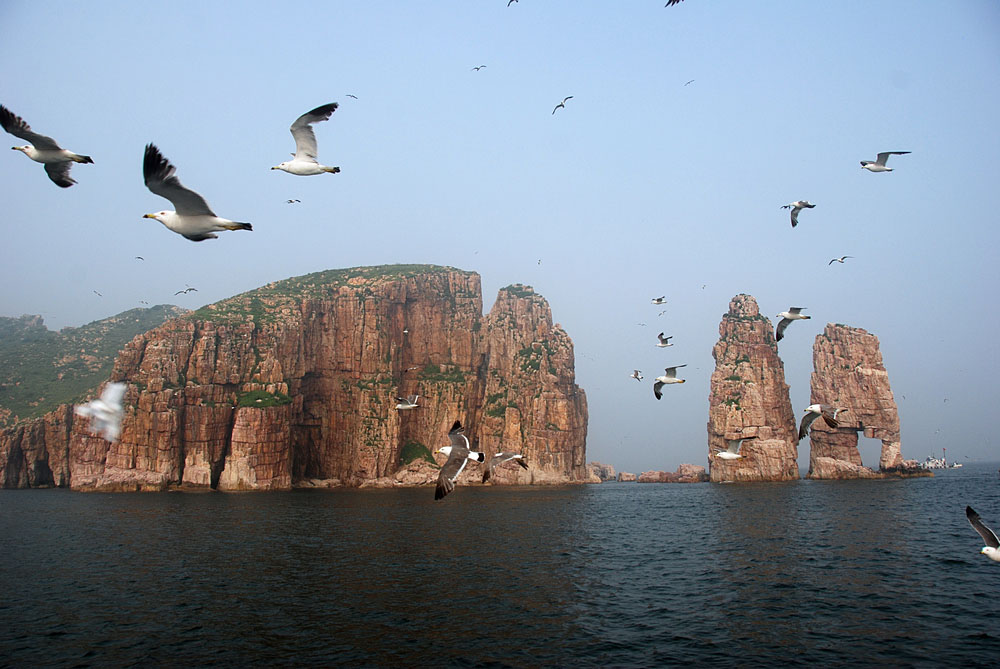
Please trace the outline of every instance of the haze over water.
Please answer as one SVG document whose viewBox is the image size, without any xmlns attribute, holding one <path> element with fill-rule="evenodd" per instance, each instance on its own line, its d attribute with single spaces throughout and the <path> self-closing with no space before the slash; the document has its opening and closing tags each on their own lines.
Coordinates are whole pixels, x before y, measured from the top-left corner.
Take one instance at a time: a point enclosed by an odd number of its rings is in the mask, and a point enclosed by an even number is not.
<svg viewBox="0 0 1000 669">
<path fill-rule="evenodd" d="M 994 529 L 1000 525 L 1000 484 L 996 464 L 976 463 L 926 479 L 762 484 L 616 484 L 515 488 L 462 487 L 436 504 L 430 488 L 318 491 L 258 494 L 80 494 L 57 489 L 0 492 L 1 561 L 0 656 L 11 666 L 282 663 L 475 666 L 658 665 L 703 662 L 919 666 L 971 666 L 992 663 L 1000 650 L 1000 566 L 978 553 L 982 543 L 963 515 L 970 503 Z"/>
</svg>

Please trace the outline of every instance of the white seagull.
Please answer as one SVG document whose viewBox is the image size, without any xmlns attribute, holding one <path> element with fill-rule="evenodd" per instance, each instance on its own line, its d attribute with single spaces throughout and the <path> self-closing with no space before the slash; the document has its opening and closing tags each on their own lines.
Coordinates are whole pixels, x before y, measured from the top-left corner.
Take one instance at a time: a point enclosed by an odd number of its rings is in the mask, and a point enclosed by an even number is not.
<svg viewBox="0 0 1000 669">
<path fill-rule="evenodd" d="M 455 481 L 461 473 L 469 460 L 484 462 L 485 458 L 484 453 L 471 451 L 469 447 L 469 441 L 465 436 L 460 421 L 456 420 L 449 432 L 450 445 L 441 448 L 435 453 L 444 453 L 448 458 L 441 468 L 437 482 L 434 499 L 438 500 L 443 498 L 455 488 Z"/>
<path fill-rule="evenodd" d="M 285 161 L 270 169 L 281 170 L 294 175 L 305 176 L 327 173 L 340 173 L 340 168 L 321 165 L 317 159 L 318 150 L 316 138 L 311 124 L 328 120 L 332 114 L 338 107 L 338 103 L 330 103 L 316 108 L 300 116 L 290 127 L 290 131 L 295 140 L 296 150 L 291 161 Z"/>
<path fill-rule="evenodd" d="M 674 336 L 664 337 L 664 332 L 662 332 L 657 335 L 658 340 L 657 347 L 668 347 L 673 345 L 668 341 Z"/>
<path fill-rule="evenodd" d="M 21 151 L 32 160 L 43 164 L 45 170 L 51 181 L 64 189 L 78 183 L 69 176 L 73 162 L 90 164 L 94 162 L 91 157 L 77 154 L 59 147 L 58 143 L 52 138 L 33 132 L 28 124 L 5 107 L 0 104 L 0 125 L 7 132 L 32 144 L 10 148 Z"/>
<path fill-rule="evenodd" d="M 251 223 L 237 222 L 217 217 L 201 195 L 183 186 L 175 175 L 175 169 L 153 144 L 146 145 L 143 163 L 143 173 L 145 184 L 150 191 L 170 201 L 174 206 L 176 211 L 163 211 L 143 215 L 143 217 L 157 220 L 169 229 L 194 242 L 217 238 L 215 231 L 230 230 L 252 230 Z"/>
<path fill-rule="evenodd" d="M 685 382 L 685 380 L 676 378 L 676 370 L 687 365 L 678 365 L 676 366 L 666 368 L 663 376 L 656 377 L 653 388 L 656 399 L 660 400 L 662 395 L 661 388 L 667 384 L 680 384 Z"/>
<path fill-rule="evenodd" d="M 498 452 L 490 460 L 483 473 L 482 482 L 487 482 L 492 475 L 496 466 L 508 461 L 515 460 L 522 468 L 527 470 L 529 468 L 522 455 L 518 453 L 508 452 Z"/>
<path fill-rule="evenodd" d="M 793 320 L 810 319 L 810 316 L 799 313 L 806 308 L 802 307 L 791 307 L 786 311 L 776 315 L 782 319 L 778 324 L 776 330 L 776 341 L 780 341 L 784 337 L 784 332 L 787 327 Z"/>
<path fill-rule="evenodd" d="M 997 534 L 984 524 L 978 513 L 973 510 L 971 506 L 967 506 L 966 511 L 967 518 L 974 528 L 981 536 L 986 544 L 980 552 L 994 561 L 1000 562 L 1000 539 L 998 539 Z"/>
<path fill-rule="evenodd" d="M 636 369 L 637 370 L 633 370 L 633 372 L 630 376 L 630 378 L 634 378 L 635 380 L 640 381 L 644 378 L 641 373 L 641 371 Z"/>
<path fill-rule="evenodd" d="M 906 151 L 888 151 L 878 153 L 877 156 L 876 161 L 860 161 L 862 168 L 874 172 L 886 172 L 893 171 L 892 168 L 886 167 L 886 161 L 890 155 L 905 155 L 912 152 Z"/>
<path fill-rule="evenodd" d="M 800 423 L 798 437 L 800 440 L 807 436 L 809 428 L 813 421 L 818 417 L 822 416 L 825 422 L 831 427 L 835 428 L 839 427 L 839 422 L 837 419 L 838 414 L 849 410 L 846 408 L 836 408 L 827 404 L 813 404 L 804 409 L 805 413 Z"/>
<path fill-rule="evenodd" d="M 559 108 L 565 108 L 565 104 L 568 100 L 573 98 L 575 96 L 568 96 L 564 98 L 563 99 L 563 100 L 555 106 L 552 112 L 553 116 Z"/>
<path fill-rule="evenodd" d="M 90 428 L 92 433 L 99 434 L 109 441 L 114 442 L 118 440 L 123 412 L 122 401 L 127 388 L 126 383 L 111 383 L 106 386 L 99 399 L 92 400 L 88 403 L 74 407 L 74 414 L 91 419 Z"/>
<path fill-rule="evenodd" d="M 726 439 L 727 449 L 716 453 L 715 457 L 725 460 L 733 460 L 745 457 L 738 452 L 742 443 L 745 439 L 753 439 L 753 437 L 749 438 L 731 439 Z"/>
<path fill-rule="evenodd" d="M 661 305 L 666 303 L 666 301 L 665 296 L 661 296 L 653 298 L 652 297 L 651 303 L 657 305 Z"/>
<path fill-rule="evenodd" d="M 398 403 L 395 408 L 399 410 L 408 410 L 418 408 L 417 402 L 419 395 L 409 395 L 407 398 L 397 397 Z"/>
<path fill-rule="evenodd" d="M 838 262 L 842 264 L 844 263 L 846 259 L 851 258 L 853 258 L 853 256 L 845 255 L 838 258 L 834 258 L 829 261 L 828 266 L 833 264 L 834 262 Z"/>
<path fill-rule="evenodd" d="M 794 229 L 798 223 L 798 213 L 804 208 L 815 208 L 815 205 L 805 200 L 800 200 L 780 207 L 783 208 L 787 208 L 791 209 L 790 217 L 791 221 L 791 225 Z"/>
</svg>

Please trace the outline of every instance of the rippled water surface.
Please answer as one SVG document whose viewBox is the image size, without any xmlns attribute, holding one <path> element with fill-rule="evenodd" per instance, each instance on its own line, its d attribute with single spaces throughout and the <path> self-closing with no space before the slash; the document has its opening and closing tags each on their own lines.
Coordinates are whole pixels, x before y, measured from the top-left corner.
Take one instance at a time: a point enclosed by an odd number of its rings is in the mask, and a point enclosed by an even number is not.
<svg viewBox="0 0 1000 669">
<path fill-rule="evenodd" d="M 1000 484 L 996 465 L 973 464 L 927 480 L 732 485 L 634 484 L 509 488 L 461 487 L 443 502 L 434 502 L 432 489 L 344 490 L 249 494 L 198 493 L 82 494 L 59 490 L 0 491 L 0 663 L 9 666 L 70 665 L 242 665 L 252 663 L 414 666 L 655 666 L 716 662 L 795 665 L 984 666 L 1000 658 L 1000 565 L 977 553 L 983 544 L 963 516 L 970 503 L 994 529 L 1000 530 Z"/>
</svg>

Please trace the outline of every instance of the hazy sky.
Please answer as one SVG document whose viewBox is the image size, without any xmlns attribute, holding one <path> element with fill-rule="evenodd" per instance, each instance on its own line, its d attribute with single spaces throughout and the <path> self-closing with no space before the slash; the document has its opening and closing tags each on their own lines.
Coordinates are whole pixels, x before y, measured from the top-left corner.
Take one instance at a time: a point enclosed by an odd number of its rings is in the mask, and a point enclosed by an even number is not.
<svg viewBox="0 0 1000 669">
<path fill-rule="evenodd" d="M 1000 178 L 1000 4 L 994 0 L 842 2 L 689 0 L 667 9 L 658 1 L 506 0 L 289 3 L 18 2 L 0 1 L 0 101 L 40 132 L 96 162 L 72 168 L 79 185 L 59 190 L 36 163 L 11 150 L 1 152 L 0 315 L 42 314 L 49 328 L 80 325 L 150 302 L 195 308 L 273 281 L 324 269 L 387 263 L 436 263 L 481 273 L 487 310 L 501 286 L 523 281 L 545 296 L 575 344 L 577 379 L 590 399 L 589 457 L 631 472 L 707 463 L 708 394 L 719 322 L 733 294 L 752 293 L 769 318 L 793 305 L 806 307 L 813 320 L 792 323 L 779 347 L 797 416 L 808 402 L 812 342 L 828 321 L 862 327 L 877 335 L 900 410 L 904 456 L 920 459 L 947 446 L 949 458 L 999 459 L 1000 449 L 989 422 L 1000 373 L 997 350 L 1000 234 L 996 209 Z M 142 186 L 141 163 L 144 144 L 155 141 L 186 185 L 202 193 L 221 216 L 254 224 L 254 232 L 222 232 L 219 239 L 193 244 L 141 215 L 171 207 Z M 330 121 L 316 126 L 321 162 L 343 168 L 336 176 L 298 177 L 270 170 L 294 148 L 287 126 L 301 113 L 332 100 L 342 105 Z M 650 382 L 665 366 L 679 364 L 687 381 L 655 401 Z M 913 152 L 889 159 L 893 173 L 871 174 L 859 166 L 887 149 Z M 814 202 L 793 231 L 782 205 L 799 198 Z M 878 441 L 862 439 L 864 464 L 877 466 Z M 674 337 L 672 349 L 654 347 L 660 330 Z M 649 300 L 663 293 L 669 301 L 664 315 Z M 802 440 L 798 462 L 808 464 L 808 440 Z M 628 377 L 634 367 L 648 377 L 641 385 Z M 827 262 L 843 253 L 856 256 L 843 265 Z M 569 94 L 575 97 L 553 116 L 553 106 Z M 199 291 L 173 297 L 188 284 Z"/>
</svg>

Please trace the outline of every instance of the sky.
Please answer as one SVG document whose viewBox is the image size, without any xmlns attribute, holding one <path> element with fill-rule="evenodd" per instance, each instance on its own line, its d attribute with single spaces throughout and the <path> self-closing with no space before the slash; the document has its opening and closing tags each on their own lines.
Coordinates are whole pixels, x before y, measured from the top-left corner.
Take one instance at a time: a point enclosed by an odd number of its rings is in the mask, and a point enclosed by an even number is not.
<svg viewBox="0 0 1000 669">
<path fill-rule="evenodd" d="M 321 3 L 67 2 L 0 1 L 0 103 L 93 164 L 72 167 L 78 186 L 60 190 L 35 163 L 16 151 L 0 151 L 0 281 L 0 315 L 42 314 L 49 328 L 74 327 L 142 305 L 169 303 L 193 309 L 277 280 L 326 269 L 392 263 L 433 263 L 480 273 L 487 311 L 501 286 L 520 282 L 542 294 L 575 344 L 577 380 L 589 401 L 588 457 L 626 471 L 673 470 L 681 463 L 707 464 L 708 395 L 719 322 L 734 294 L 750 293 L 768 318 L 797 305 L 813 318 L 791 324 L 779 348 L 796 415 L 808 404 L 812 345 L 828 321 L 863 328 L 877 336 L 900 413 L 903 456 L 921 460 L 946 446 L 949 460 L 999 460 L 998 438 L 989 422 L 1000 368 L 997 350 L 1000 235 L 995 203 L 1000 182 L 1000 6 L 995 0 L 843 2 L 689 0 L 665 9 L 664 2 L 559 0 L 347 1 Z M 185 185 L 203 194 L 218 215 L 254 225 L 196 245 L 141 215 L 172 207 L 142 185 L 142 147 L 156 143 Z M 321 163 L 342 167 L 338 175 L 299 177 L 270 170 L 294 149 L 288 126 L 298 115 L 327 102 L 341 103 L 331 120 L 315 126 Z M 662 402 L 654 399 L 651 383 L 664 367 L 683 364 L 684 384 L 665 388 Z M 859 162 L 896 149 L 888 173 L 870 174 Z M 783 205 L 801 198 L 815 203 L 793 230 Z M 862 461 L 877 468 L 879 441 L 861 439 Z M 660 330 L 673 337 L 671 349 L 655 348 Z M 799 443 L 799 467 L 808 467 L 808 440 Z M 647 377 L 641 384 L 628 377 L 636 367 Z"/>
</svg>

